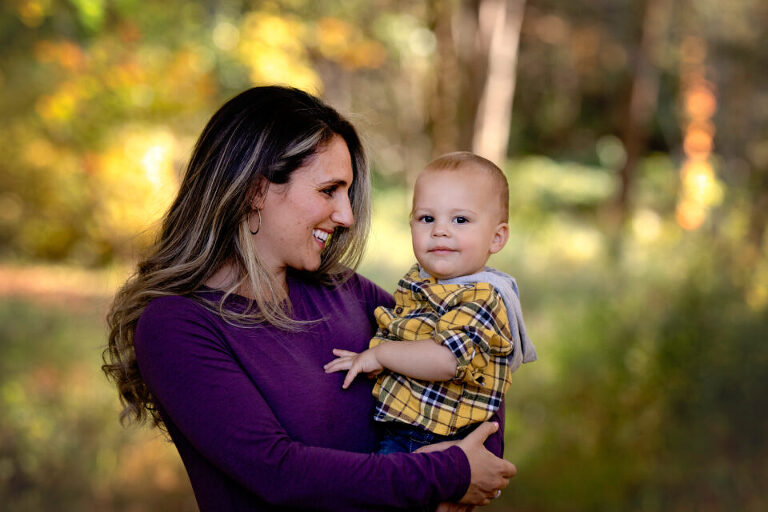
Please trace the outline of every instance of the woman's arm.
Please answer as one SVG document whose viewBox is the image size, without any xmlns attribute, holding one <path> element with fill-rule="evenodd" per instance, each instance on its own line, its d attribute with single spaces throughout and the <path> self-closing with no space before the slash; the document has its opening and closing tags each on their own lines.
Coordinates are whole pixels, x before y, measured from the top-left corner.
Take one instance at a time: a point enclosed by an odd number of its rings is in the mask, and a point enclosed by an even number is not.
<svg viewBox="0 0 768 512">
<path fill-rule="evenodd" d="M 474 487 L 471 485 L 461 502 L 470 505 L 479 504 L 483 505 L 488 503 L 497 496 L 497 492 L 506 487 L 510 478 L 516 474 L 516 468 L 512 467 L 511 472 L 507 474 L 507 479 L 493 480 L 499 476 L 494 473 L 497 466 L 488 466 L 486 461 L 472 466 L 472 470 L 476 475 L 481 472 L 488 471 L 486 483 Z M 416 450 L 416 453 L 432 453 L 442 451 L 454 446 L 466 448 L 476 447 L 480 443 L 484 443 L 487 448 L 488 441 L 496 434 L 504 432 L 499 424 L 486 422 L 480 425 L 464 439 L 459 441 L 447 441 L 424 446 Z M 458 503 L 443 502 L 438 510 L 463 510 Z M 473 456 L 468 451 L 468 456 L 471 462 Z"/>
<path fill-rule="evenodd" d="M 271 410 L 270 406 L 221 341 L 217 327 L 208 321 L 201 308 L 179 307 L 180 298 L 159 299 L 149 306 L 140 320 L 136 338 L 136 350 L 142 376 L 159 404 L 176 427 L 201 455 L 234 480 L 269 503 L 298 507 L 309 507 L 330 510 L 372 510 L 376 508 L 403 508 L 436 501 L 456 501 L 462 498 L 478 501 L 478 491 L 468 492 L 467 488 L 474 459 L 483 458 L 487 467 L 501 464 L 508 475 L 511 464 L 484 453 L 478 447 L 454 448 L 435 454 L 396 454 L 387 456 L 354 453 L 304 445 L 291 439 Z M 479 472 L 470 490 L 479 489 L 481 493 L 494 481 Z M 496 479 L 508 478 L 498 470 Z"/>
</svg>

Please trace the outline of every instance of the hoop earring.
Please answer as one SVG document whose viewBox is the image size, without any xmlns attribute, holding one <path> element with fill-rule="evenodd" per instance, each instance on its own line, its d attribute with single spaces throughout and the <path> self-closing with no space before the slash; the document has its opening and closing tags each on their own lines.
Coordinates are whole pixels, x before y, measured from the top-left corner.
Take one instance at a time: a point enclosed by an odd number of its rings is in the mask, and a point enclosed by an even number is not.
<svg viewBox="0 0 768 512">
<path fill-rule="evenodd" d="M 255 235 L 259 232 L 261 225 L 262 220 L 260 210 L 259 208 L 254 208 L 256 211 L 258 215 L 258 219 L 259 221 L 257 229 L 255 231 L 251 230 L 249 225 L 249 230 L 252 235 Z"/>
</svg>

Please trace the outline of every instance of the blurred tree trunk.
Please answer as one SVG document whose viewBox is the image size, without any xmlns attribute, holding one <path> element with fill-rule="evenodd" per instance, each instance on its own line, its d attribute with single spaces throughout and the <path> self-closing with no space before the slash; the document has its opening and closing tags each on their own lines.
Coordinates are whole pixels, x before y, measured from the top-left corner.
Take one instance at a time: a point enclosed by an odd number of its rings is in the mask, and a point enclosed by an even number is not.
<svg viewBox="0 0 768 512">
<path fill-rule="evenodd" d="M 766 228 L 766 224 L 768 220 L 768 170 L 764 169 L 754 169 L 752 172 L 752 181 L 754 185 L 755 194 L 752 203 L 752 212 L 750 217 L 749 244 L 755 261 L 759 258 L 763 247 Z"/>
<path fill-rule="evenodd" d="M 431 135 L 433 156 L 450 151 L 470 149 L 497 162 L 502 162 L 506 156 L 514 91 L 519 38 L 525 4 L 525 0 L 465 0 L 458 3 L 458 8 L 452 8 L 455 3 L 438 0 L 430 0 L 428 7 L 429 25 L 435 33 L 437 45 L 434 84 L 430 87 L 428 128 Z"/>
<path fill-rule="evenodd" d="M 651 127 L 652 118 L 657 108 L 659 74 L 658 67 L 654 61 L 657 50 L 662 42 L 668 16 L 666 0 L 638 0 L 640 15 L 636 17 L 638 23 L 634 31 L 637 35 L 628 104 L 626 108 L 626 118 L 622 138 L 626 153 L 626 161 L 620 171 L 620 186 L 616 202 L 618 213 L 617 220 L 619 227 L 625 223 L 631 213 L 632 192 L 638 161 L 646 151 Z"/>
<path fill-rule="evenodd" d="M 474 125 L 475 130 L 472 145 L 473 151 L 501 165 L 507 155 L 509 135 L 516 78 L 516 69 L 521 28 L 526 0 L 483 0 L 479 6 L 479 36 L 487 49 L 487 73 Z"/>
<path fill-rule="evenodd" d="M 750 187 L 753 192 L 752 203 L 752 211 L 750 217 L 749 240 L 750 248 L 756 263 L 759 258 L 764 257 L 764 248 L 766 232 L 768 225 L 768 146 L 765 141 L 768 140 L 768 123 L 764 110 L 754 108 L 755 101 L 766 98 L 765 82 L 755 78 L 762 76 L 765 72 L 765 53 L 753 51 L 748 54 L 744 66 L 747 71 L 744 81 L 751 93 L 746 100 L 751 121 L 748 132 L 741 132 L 753 134 L 748 147 L 739 154 L 747 154 L 751 165 Z M 768 35 L 768 6 L 763 3 L 762 8 L 756 11 L 757 26 L 762 27 L 762 40 Z"/>
<path fill-rule="evenodd" d="M 766 97 L 765 79 L 760 79 L 767 69 L 764 52 L 754 51 L 754 47 L 746 41 L 740 45 L 724 46 L 715 54 L 719 95 L 716 144 L 719 153 L 723 159 L 722 171 L 724 180 L 731 182 L 734 190 L 729 190 L 727 194 L 732 194 L 738 185 L 743 186 L 749 200 L 748 226 L 745 235 L 744 264 L 751 268 L 763 257 L 766 232 L 768 225 L 768 143 L 768 122 L 763 108 L 756 108 Z M 764 3 L 762 8 L 752 11 L 753 22 L 762 29 L 755 34 L 755 40 L 764 40 L 768 35 L 768 7 Z"/>
<path fill-rule="evenodd" d="M 427 128 L 431 137 L 433 157 L 446 152 L 456 150 L 458 143 L 458 133 L 457 110 L 461 97 L 461 84 L 464 74 L 460 67 L 452 22 L 454 14 L 453 3 L 440 0 L 429 0 L 427 13 L 429 26 L 435 35 L 436 39 L 435 72 L 431 82 L 427 100 L 428 116 Z"/>
<path fill-rule="evenodd" d="M 761 64 L 760 59 L 754 54 L 742 58 L 740 65 L 732 67 L 722 88 L 729 93 L 723 95 L 723 123 L 726 129 L 719 132 L 718 140 L 726 165 L 738 168 L 742 158 L 746 159 L 748 173 L 744 178 L 750 201 L 749 225 L 746 234 L 747 264 L 756 264 L 762 256 L 768 220 L 768 145 L 763 141 L 768 140 L 768 124 L 765 120 L 764 112 L 754 107 L 762 94 L 753 77 L 759 76 Z"/>
</svg>

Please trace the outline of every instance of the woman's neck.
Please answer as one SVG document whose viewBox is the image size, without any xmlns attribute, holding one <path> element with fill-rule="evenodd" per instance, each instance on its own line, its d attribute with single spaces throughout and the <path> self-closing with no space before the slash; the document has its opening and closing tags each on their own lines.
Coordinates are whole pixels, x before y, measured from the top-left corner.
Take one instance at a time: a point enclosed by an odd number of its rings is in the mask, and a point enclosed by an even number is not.
<svg viewBox="0 0 768 512">
<path fill-rule="evenodd" d="M 284 268 L 271 272 L 274 280 L 278 287 L 276 291 L 277 297 L 270 297 L 267 295 L 273 295 L 267 290 L 261 290 L 261 293 L 256 293 L 252 288 L 250 281 L 247 279 L 237 287 L 234 293 L 255 300 L 260 299 L 270 301 L 280 302 L 287 298 L 288 294 L 288 287 L 286 277 L 286 269 Z M 238 273 L 233 264 L 227 263 L 217 270 L 204 284 L 209 288 L 221 290 L 228 290 L 236 285 L 239 280 Z"/>
</svg>

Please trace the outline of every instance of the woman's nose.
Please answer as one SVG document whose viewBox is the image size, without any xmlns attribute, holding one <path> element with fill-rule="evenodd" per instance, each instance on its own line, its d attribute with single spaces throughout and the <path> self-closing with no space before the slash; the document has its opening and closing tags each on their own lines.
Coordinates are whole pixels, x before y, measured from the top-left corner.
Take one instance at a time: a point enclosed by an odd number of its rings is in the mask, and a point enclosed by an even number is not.
<svg viewBox="0 0 768 512">
<path fill-rule="evenodd" d="M 354 222 L 354 217 L 349 199 L 345 194 L 339 201 L 331 216 L 331 220 L 342 227 L 350 227 Z"/>
</svg>

